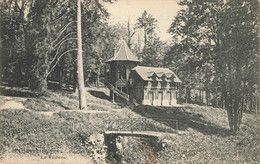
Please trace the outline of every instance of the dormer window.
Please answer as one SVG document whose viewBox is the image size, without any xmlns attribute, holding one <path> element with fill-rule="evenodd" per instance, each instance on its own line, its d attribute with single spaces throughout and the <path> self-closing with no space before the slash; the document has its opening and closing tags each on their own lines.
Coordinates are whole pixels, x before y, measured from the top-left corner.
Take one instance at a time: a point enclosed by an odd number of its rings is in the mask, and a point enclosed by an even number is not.
<svg viewBox="0 0 260 164">
<path fill-rule="evenodd" d="M 150 81 L 148 81 L 147 86 L 147 88 L 151 88 L 152 86 L 152 82 Z"/>
<path fill-rule="evenodd" d="M 158 82 L 158 84 L 157 88 L 160 89 L 161 87 L 161 82 Z"/>
<path fill-rule="evenodd" d="M 154 72 L 151 77 L 153 81 L 158 81 L 158 79 L 156 73 Z"/>
</svg>

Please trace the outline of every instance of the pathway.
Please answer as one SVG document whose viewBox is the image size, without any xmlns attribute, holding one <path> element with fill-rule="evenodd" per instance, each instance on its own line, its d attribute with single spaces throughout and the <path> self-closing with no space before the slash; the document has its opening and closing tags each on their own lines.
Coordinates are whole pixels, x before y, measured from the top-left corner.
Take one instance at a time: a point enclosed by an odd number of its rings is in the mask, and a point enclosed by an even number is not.
<svg viewBox="0 0 260 164">
<path fill-rule="evenodd" d="M 27 100 L 26 98 L 16 97 L 4 96 L 0 96 L 0 100 L 2 100 L 2 103 L 0 105 L 0 110 L 9 109 L 18 109 L 23 110 L 34 111 L 30 109 L 28 109 L 24 106 L 22 102 L 26 101 Z M 108 113 L 111 111 L 107 111 L 89 110 L 63 110 L 66 112 L 72 112 L 89 113 Z M 41 112 L 33 111 L 44 115 L 51 116 L 55 113 L 60 112 L 58 111 L 43 111 Z"/>
<path fill-rule="evenodd" d="M 0 99 L 4 101 L 4 104 L 0 106 L 0 110 L 7 109 L 22 109 L 29 110 L 27 109 L 26 109 L 22 103 L 23 101 L 27 101 L 26 100 L 25 98 L 15 97 L 4 96 L 0 96 Z"/>
</svg>

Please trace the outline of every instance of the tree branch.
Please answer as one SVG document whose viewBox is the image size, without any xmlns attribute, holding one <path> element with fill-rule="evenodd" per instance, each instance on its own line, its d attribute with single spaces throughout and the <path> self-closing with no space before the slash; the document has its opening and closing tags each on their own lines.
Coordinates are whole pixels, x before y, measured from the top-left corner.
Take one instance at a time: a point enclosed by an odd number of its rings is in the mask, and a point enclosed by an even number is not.
<svg viewBox="0 0 260 164">
<path fill-rule="evenodd" d="M 63 37 L 61 41 L 59 41 L 55 46 L 51 47 L 54 48 L 60 44 L 60 43 L 64 41 L 66 37 L 72 34 L 76 34 L 78 32 L 72 32 Z"/>
<path fill-rule="evenodd" d="M 53 63 L 58 55 L 59 50 L 62 45 L 65 41 L 72 40 L 77 40 L 77 38 L 70 38 L 63 40 L 60 44 L 53 59 L 50 63 L 50 65 Z"/>
<path fill-rule="evenodd" d="M 133 36 L 136 32 L 135 30 L 130 37 L 131 39 Z"/>
<path fill-rule="evenodd" d="M 72 21 L 68 23 L 64 26 L 66 27 L 64 27 L 59 31 L 58 35 L 55 40 L 51 43 L 51 45 L 59 39 L 59 38 L 67 28 L 70 24 L 75 22 L 77 21 Z"/>
<path fill-rule="evenodd" d="M 60 55 L 60 56 L 57 60 L 56 62 L 47 74 L 45 78 L 45 81 L 49 75 L 56 66 L 58 63 L 61 57 L 65 55 L 67 53 L 78 49 L 76 48 L 74 49 L 73 49 L 66 51 Z"/>
</svg>

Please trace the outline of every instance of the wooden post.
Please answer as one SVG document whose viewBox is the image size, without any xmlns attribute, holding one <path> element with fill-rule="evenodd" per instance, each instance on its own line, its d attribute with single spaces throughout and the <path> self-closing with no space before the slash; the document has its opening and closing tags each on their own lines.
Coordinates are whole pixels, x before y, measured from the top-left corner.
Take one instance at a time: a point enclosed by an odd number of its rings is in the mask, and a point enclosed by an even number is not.
<svg viewBox="0 0 260 164">
<path fill-rule="evenodd" d="M 112 93 L 112 102 L 115 103 L 114 94 L 113 90 Z"/>
</svg>

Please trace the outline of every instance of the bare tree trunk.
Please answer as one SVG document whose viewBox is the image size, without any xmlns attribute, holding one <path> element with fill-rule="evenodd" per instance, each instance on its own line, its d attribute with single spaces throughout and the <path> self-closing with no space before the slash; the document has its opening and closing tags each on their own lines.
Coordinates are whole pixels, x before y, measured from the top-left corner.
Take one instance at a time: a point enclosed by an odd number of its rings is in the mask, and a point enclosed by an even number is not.
<svg viewBox="0 0 260 164">
<path fill-rule="evenodd" d="M 72 78 L 73 87 L 73 91 L 76 92 L 77 88 L 77 84 L 78 86 L 77 81 L 77 67 L 74 67 L 73 70 L 71 80 Z"/>
<path fill-rule="evenodd" d="M 100 85 L 100 69 L 97 73 L 96 83 L 96 87 L 99 87 Z"/>
<path fill-rule="evenodd" d="M 245 97 L 245 110 L 249 109 L 248 108 L 248 92 L 246 92 Z"/>
<path fill-rule="evenodd" d="M 255 113 L 258 114 L 258 97 L 256 95 L 255 100 L 255 111 L 256 109 Z"/>
<path fill-rule="evenodd" d="M 62 90 L 63 74 L 63 68 L 62 65 L 59 71 L 59 89 Z"/>
<path fill-rule="evenodd" d="M 215 94 L 214 98 L 215 100 L 214 101 L 215 105 L 213 106 L 218 107 L 218 91 L 216 87 L 215 89 Z"/>
<path fill-rule="evenodd" d="M 233 115 L 232 108 L 232 104 L 231 101 L 232 103 L 231 96 L 228 96 L 226 90 L 225 92 L 225 106 L 227 111 L 229 124 L 231 132 L 233 132 Z"/>
<path fill-rule="evenodd" d="M 238 115 L 240 115 L 239 108 L 239 101 L 238 96 L 236 93 L 234 96 L 235 101 L 234 102 L 233 108 L 235 109 L 233 109 L 234 113 L 234 117 L 233 115 L 234 119 L 233 117 L 234 128 L 233 130 L 234 134 L 236 134 L 238 130 L 239 126 L 239 120 L 240 116 Z"/>
<path fill-rule="evenodd" d="M 191 91 L 190 87 L 186 87 L 186 103 L 191 103 Z"/>
<path fill-rule="evenodd" d="M 221 92 L 221 108 L 224 109 L 224 100 L 225 102 L 223 92 Z"/>
<path fill-rule="evenodd" d="M 185 103 L 187 103 L 187 87 L 185 87 Z"/>
<path fill-rule="evenodd" d="M 79 88 L 79 106 L 80 110 L 82 110 L 86 109 L 86 102 L 85 93 L 84 80 L 83 67 L 82 50 L 82 43 L 81 26 L 81 0 L 78 0 L 77 5 L 78 5 L 77 12 L 77 28 L 78 46 L 77 64 L 78 86 Z"/>
<path fill-rule="evenodd" d="M 202 103 L 202 91 L 200 87 L 199 92 L 199 101 L 201 105 Z"/>
<path fill-rule="evenodd" d="M 128 18 L 127 29 L 128 40 L 127 43 L 128 46 L 131 50 L 131 40 L 135 33 L 135 31 L 131 32 L 130 27 L 130 22 Z"/>
<path fill-rule="evenodd" d="M 250 112 L 252 112 L 253 104 L 253 97 L 251 92 L 250 94 Z"/>
<path fill-rule="evenodd" d="M 207 107 L 209 104 L 209 92 L 207 88 L 206 90 L 206 101 Z"/>
<path fill-rule="evenodd" d="M 239 111 L 239 116 L 238 129 L 239 131 L 240 127 L 241 123 L 242 123 L 243 113 L 244 108 L 241 108 Z"/>
</svg>

